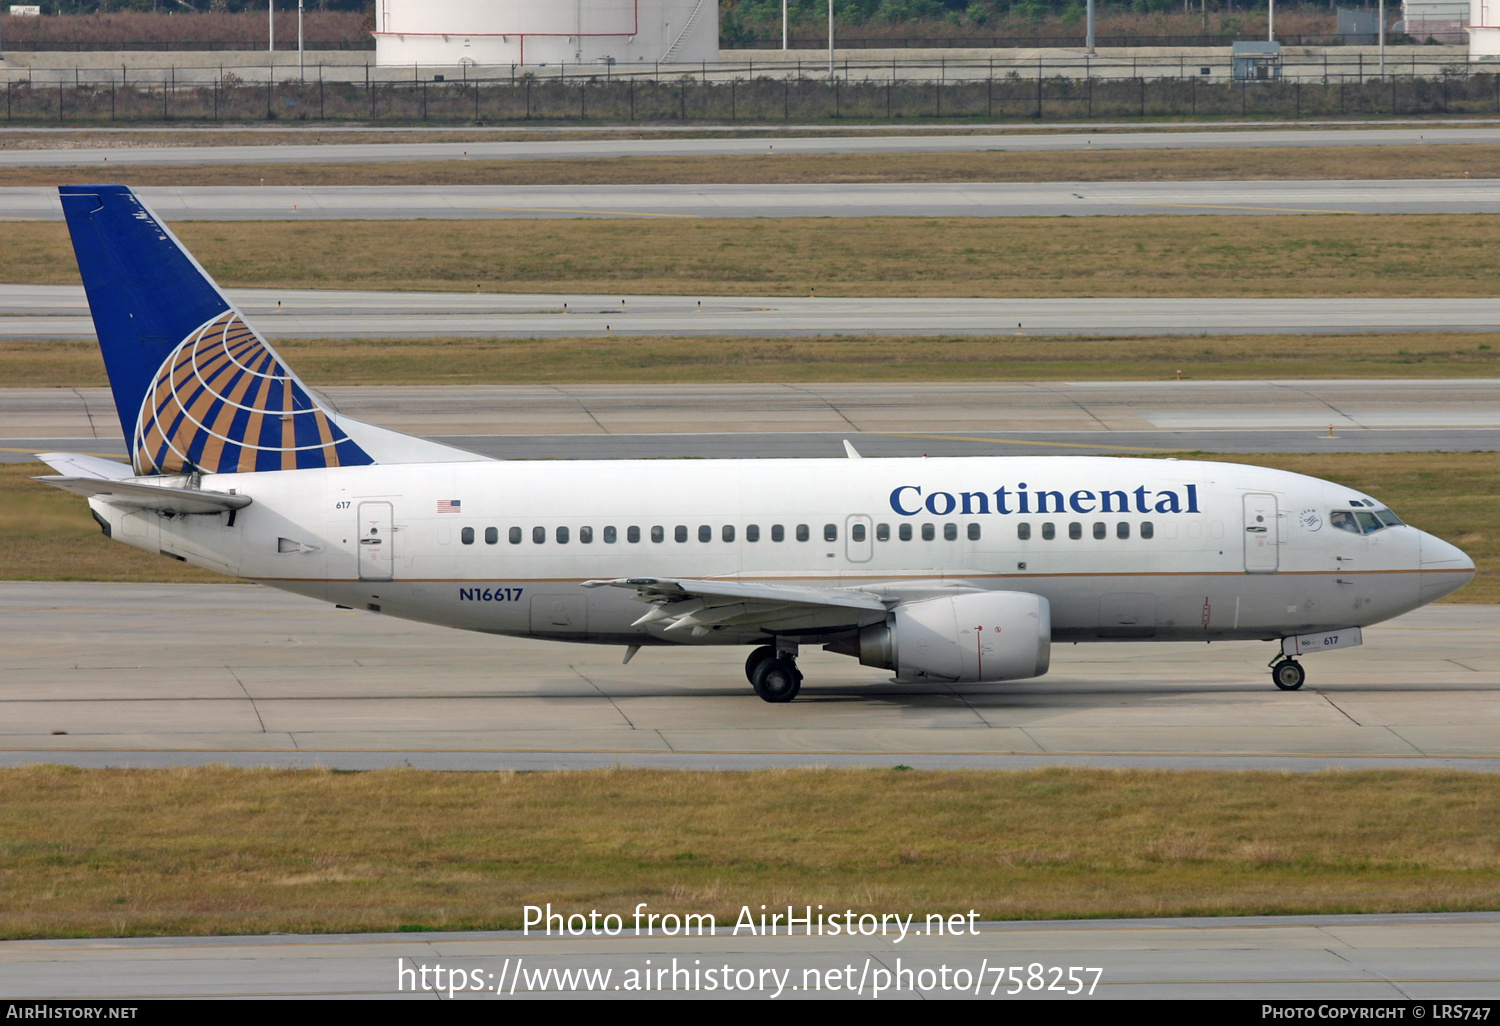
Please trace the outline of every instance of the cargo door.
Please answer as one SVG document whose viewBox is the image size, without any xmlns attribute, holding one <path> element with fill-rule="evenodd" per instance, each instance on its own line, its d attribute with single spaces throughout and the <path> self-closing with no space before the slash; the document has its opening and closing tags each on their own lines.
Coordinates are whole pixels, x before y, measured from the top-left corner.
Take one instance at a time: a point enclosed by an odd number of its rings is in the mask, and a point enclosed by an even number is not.
<svg viewBox="0 0 1500 1026">
<path fill-rule="evenodd" d="M 358 522 L 359 576 L 361 580 L 379 581 L 392 579 L 392 570 L 394 563 L 393 505 L 389 502 L 361 502 L 358 507 Z"/>
<path fill-rule="evenodd" d="M 1275 573 L 1279 566 L 1279 519 L 1276 496 L 1265 493 L 1246 493 L 1243 498 L 1244 522 L 1244 564 L 1246 573 Z"/>
</svg>

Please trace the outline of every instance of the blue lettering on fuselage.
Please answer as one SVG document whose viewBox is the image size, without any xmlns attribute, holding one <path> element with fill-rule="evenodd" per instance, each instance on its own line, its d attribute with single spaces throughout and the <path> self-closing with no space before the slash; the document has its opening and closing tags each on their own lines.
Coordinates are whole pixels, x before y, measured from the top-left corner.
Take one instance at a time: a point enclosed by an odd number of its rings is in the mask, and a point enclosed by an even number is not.
<svg viewBox="0 0 1500 1026">
<path fill-rule="evenodd" d="M 1199 513 L 1197 485 L 1185 484 L 1180 489 L 1152 489 L 1142 485 L 1133 489 L 1075 490 L 1068 494 L 1065 502 L 1063 491 L 1035 489 L 1028 492 L 1025 482 L 1014 488 L 1001 487 L 989 492 L 934 490 L 924 495 L 923 486 L 903 485 L 892 490 L 889 501 L 893 512 L 903 516 L 916 516 L 926 512 L 943 517 L 954 512 L 961 502 L 963 515 L 991 514 L 990 494 L 994 496 L 993 512 L 1001 515 L 1033 513 L 1030 500 L 1036 501 L 1035 513 L 1137 513 L 1142 514 Z M 1007 499 L 1018 499 L 1019 508 L 1012 507 Z"/>
</svg>

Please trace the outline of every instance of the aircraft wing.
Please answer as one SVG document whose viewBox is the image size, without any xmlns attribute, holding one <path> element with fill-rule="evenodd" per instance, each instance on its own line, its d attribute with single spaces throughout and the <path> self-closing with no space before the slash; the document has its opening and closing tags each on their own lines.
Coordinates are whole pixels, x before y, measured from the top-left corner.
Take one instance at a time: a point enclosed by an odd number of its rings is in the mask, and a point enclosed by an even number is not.
<svg viewBox="0 0 1500 1026">
<path fill-rule="evenodd" d="M 42 476 L 34 479 L 66 491 L 92 498 L 96 497 L 118 507 L 146 509 L 178 515 L 219 513 L 239 509 L 251 504 L 252 499 L 247 496 L 205 490 L 173 488 L 92 477 Z"/>
<path fill-rule="evenodd" d="M 849 590 L 729 580 L 632 578 L 583 582 L 584 587 L 616 587 L 636 590 L 636 598 L 652 607 L 632 625 L 663 623 L 666 631 L 689 629 L 699 637 L 715 626 L 749 626 L 786 630 L 832 627 L 870 622 L 887 611 L 888 603 L 869 593 Z"/>
</svg>

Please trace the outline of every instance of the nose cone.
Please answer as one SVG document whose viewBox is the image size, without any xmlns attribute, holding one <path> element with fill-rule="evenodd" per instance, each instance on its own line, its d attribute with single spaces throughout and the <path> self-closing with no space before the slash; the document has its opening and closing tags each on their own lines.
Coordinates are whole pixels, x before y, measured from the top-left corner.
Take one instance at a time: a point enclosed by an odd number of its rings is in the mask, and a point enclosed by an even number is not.
<svg viewBox="0 0 1500 1026">
<path fill-rule="evenodd" d="M 1470 557 L 1460 549 L 1449 543 L 1424 532 L 1420 536 L 1421 601 L 1424 605 L 1454 592 L 1468 583 L 1474 577 L 1475 565 Z"/>
</svg>

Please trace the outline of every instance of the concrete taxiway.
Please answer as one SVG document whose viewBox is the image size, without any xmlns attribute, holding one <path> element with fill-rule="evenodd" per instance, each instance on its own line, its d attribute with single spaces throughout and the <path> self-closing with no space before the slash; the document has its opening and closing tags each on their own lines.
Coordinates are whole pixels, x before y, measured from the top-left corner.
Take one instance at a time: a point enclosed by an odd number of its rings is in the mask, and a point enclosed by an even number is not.
<svg viewBox="0 0 1500 1026">
<path fill-rule="evenodd" d="M 556 159 L 643 156 L 696 156 L 825 153 L 911 153 L 1126 149 L 1248 148 L 1449 144 L 1489 144 L 1500 142 L 1500 126 L 1413 125 L 1394 128 L 1349 130 L 1343 127 L 1309 127 L 1204 131 L 1076 131 L 1017 133 L 1002 125 L 976 125 L 954 134 L 935 133 L 868 135 L 821 134 L 775 130 L 774 138 L 747 128 L 743 136 L 564 139 L 510 141 L 502 139 L 452 142 L 342 143 L 286 145 L 84 147 L 71 149 L 0 148 L 0 167 L 52 167 L 277 163 L 333 163 L 475 159 Z"/>
<path fill-rule="evenodd" d="M 1066 335 L 1070 336 L 1394 333 L 1422 331 L 1500 331 L 1500 304 L 1492 298 L 1078 298 L 926 298 L 592 294 L 491 294 L 272 289 L 228 289 L 227 294 L 266 337 L 329 337 L 338 338 L 450 336 L 529 338 L 620 335 L 649 336 L 988 335 L 999 336 Z M 93 338 L 94 330 L 81 287 L 0 285 L 0 339 L 27 340 Z"/>
<path fill-rule="evenodd" d="M 841 937 L 732 935 L 732 923 L 717 928 L 714 937 L 633 936 L 573 938 L 511 932 L 14 941 L 0 942 L 0 990 L 7 998 L 304 997 L 441 998 L 572 997 L 588 990 L 574 974 L 574 987 L 560 986 L 555 971 L 592 974 L 593 992 L 618 997 L 643 996 L 626 988 L 646 970 L 666 968 L 663 990 L 648 997 L 843 997 L 1097 1000 L 1131 998 L 1255 999 L 1265 1001 L 1360 999 L 1391 1002 L 1403 1014 L 1409 1001 L 1491 1001 L 1500 996 L 1500 916 L 1490 913 L 1125 920 L 982 922 L 958 935 L 906 935 Z M 479 981 L 480 992 L 434 987 L 438 965 L 469 983 Z M 1035 963 L 1046 969 L 1041 986 L 1060 978 L 1062 991 L 1026 990 L 1028 967 Z M 1075 988 L 1066 978 L 1069 966 L 1087 967 Z M 926 928 L 921 910 L 906 910 L 918 931 Z M 1021 982 L 1000 981 L 1014 964 Z"/>
<path fill-rule="evenodd" d="M 1054 183 L 519 186 L 277 186 L 143 187 L 136 191 L 166 220 L 330 220 L 644 218 L 867 217 L 1042 217 L 1106 215 L 1493 213 L 1500 210 L 1500 179 L 1451 180 Z M 0 188 L 0 220 L 62 220 L 62 212 L 55 188 Z"/>
<path fill-rule="evenodd" d="M 322 765 L 352 769 L 405 764 L 442 769 L 558 768 L 612 765 L 719 767 L 900 762 L 916 766 L 1138 765 L 1317 769 L 1331 766 L 1444 767 L 1500 772 L 1500 614 L 1494 606 L 1434 605 L 1366 631 L 1364 647 L 1308 659 L 1309 686 L 1296 693 L 1276 692 L 1264 667 L 1275 646 L 1114 643 L 1056 647 L 1050 674 L 1037 680 L 998 685 L 916 686 L 891 683 L 886 673 L 813 649 L 802 656 L 807 679 L 798 701 L 782 707 L 761 702 L 743 679 L 743 650 L 690 647 L 647 649 L 622 666 L 622 649 L 490 637 L 348 611 L 255 586 L 0 582 L 0 765 L 55 761 L 86 765 Z"/>
</svg>

